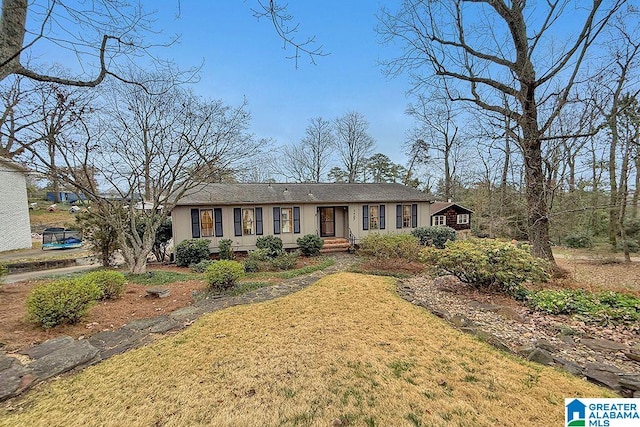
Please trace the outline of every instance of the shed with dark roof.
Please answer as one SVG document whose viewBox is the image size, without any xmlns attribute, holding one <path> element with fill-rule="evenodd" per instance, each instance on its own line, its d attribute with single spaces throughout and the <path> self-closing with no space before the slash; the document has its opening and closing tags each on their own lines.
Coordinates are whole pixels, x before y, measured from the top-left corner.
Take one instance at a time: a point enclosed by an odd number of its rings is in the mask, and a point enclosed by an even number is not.
<svg viewBox="0 0 640 427">
<path fill-rule="evenodd" d="M 452 202 L 433 202 L 430 209 L 431 213 L 431 220 L 430 225 L 435 226 L 447 226 L 459 231 L 470 230 L 471 218 L 473 211 L 459 204 Z"/>
</svg>

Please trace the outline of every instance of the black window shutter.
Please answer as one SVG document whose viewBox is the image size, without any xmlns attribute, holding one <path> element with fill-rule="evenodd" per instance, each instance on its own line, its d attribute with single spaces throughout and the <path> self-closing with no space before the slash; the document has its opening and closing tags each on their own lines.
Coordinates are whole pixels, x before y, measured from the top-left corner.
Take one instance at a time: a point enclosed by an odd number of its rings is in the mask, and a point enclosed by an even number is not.
<svg viewBox="0 0 640 427">
<path fill-rule="evenodd" d="M 280 208 L 278 207 L 274 207 L 273 210 L 274 231 L 274 234 L 280 234 L 281 232 L 281 221 Z"/>
<path fill-rule="evenodd" d="M 402 205 L 396 205 L 396 227 L 397 229 L 401 229 L 403 225 L 403 212 Z"/>
<path fill-rule="evenodd" d="M 215 236 L 218 237 L 223 237 L 222 216 L 222 209 L 220 208 L 214 208 L 214 214 L 215 232 Z"/>
<path fill-rule="evenodd" d="M 300 207 L 293 207 L 293 222 L 294 234 L 298 234 L 301 232 L 300 227 Z"/>
<path fill-rule="evenodd" d="M 200 224 L 199 213 L 199 209 L 191 209 L 191 213 L 192 233 L 192 238 L 200 238 Z"/>
<path fill-rule="evenodd" d="M 260 207 L 256 207 L 255 209 L 256 229 L 256 235 L 262 235 L 263 233 L 263 221 L 262 208 Z"/>
<path fill-rule="evenodd" d="M 242 219 L 241 208 L 234 208 L 234 235 L 237 236 L 242 236 Z"/>
<path fill-rule="evenodd" d="M 412 204 L 412 227 L 415 228 L 417 227 L 417 204 Z"/>
<path fill-rule="evenodd" d="M 384 230 L 386 226 L 385 219 L 385 205 L 380 205 L 379 208 L 379 226 L 382 231 L 383 228 Z"/>
<path fill-rule="evenodd" d="M 369 206 L 367 205 L 363 205 L 363 230 L 368 230 L 369 228 Z"/>
</svg>

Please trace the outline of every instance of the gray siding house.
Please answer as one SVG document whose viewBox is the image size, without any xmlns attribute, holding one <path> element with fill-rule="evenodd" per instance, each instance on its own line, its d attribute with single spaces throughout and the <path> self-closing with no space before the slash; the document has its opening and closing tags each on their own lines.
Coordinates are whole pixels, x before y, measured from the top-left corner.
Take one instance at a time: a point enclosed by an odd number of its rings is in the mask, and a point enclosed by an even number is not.
<svg viewBox="0 0 640 427">
<path fill-rule="evenodd" d="M 262 183 L 258 184 L 204 184 L 181 199 L 171 213 L 173 225 L 173 238 L 176 245 L 185 239 L 204 238 L 211 240 L 210 251 L 217 252 L 218 242 L 222 239 L 232 239 L 234 250 L 243 251 L 255 249 L 256 239 L 264 235 L 274 235 L 281 238 L 285 247 L 289 249 L 297 247 L 296 239 L 307 234 L 314 234 L 326 239 L 349 239 L 355 243 L 370 233 L 399 233 L 408 232 L 417 227 L 430 225 L 430 195 L 401 184 L 339 184 L 305 184 Z"/>
<path fill-rule="evenodd" d="M 32 244 L 26 185 L 26 174 L 28 170 L 20 165 L 6 158 L 0 157 L 0 252 L 18 249 L 31 248 Z"/>
</svg>

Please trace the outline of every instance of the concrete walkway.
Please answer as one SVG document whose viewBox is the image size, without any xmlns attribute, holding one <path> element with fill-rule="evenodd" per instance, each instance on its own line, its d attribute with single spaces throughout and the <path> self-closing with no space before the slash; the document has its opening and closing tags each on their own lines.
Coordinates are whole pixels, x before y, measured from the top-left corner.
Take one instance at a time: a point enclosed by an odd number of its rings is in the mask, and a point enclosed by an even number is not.
<svg viewBox="0 0 640 427">
<path fill-rule="evenodd" d="M 73 273 L 79 272 L 83 272 L 98 268 L 102 265 L 94 262 L 94 264 L 82 265 L 67 267 L 21 273 L 12 274 L 5 276 L 3 282 L 8 284 L 23 281 L 27 281 L 41 278 L 58 276 L 62 276 Z"/>
</svg>

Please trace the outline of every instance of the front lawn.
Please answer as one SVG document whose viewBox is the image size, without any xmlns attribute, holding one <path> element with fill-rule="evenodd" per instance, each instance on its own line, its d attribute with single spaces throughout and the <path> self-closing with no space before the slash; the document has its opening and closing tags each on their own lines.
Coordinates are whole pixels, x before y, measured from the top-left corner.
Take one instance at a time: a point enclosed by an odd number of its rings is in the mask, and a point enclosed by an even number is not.
<svg viewBox="0 0 640 427">
<path fill-rule="evenodd" d="M 314 285 L 286 297 L 264 303 L 233 307 L 203 317 L 187 330 L 144 347 L 113 358 L 73 376 L 51 382 L 0 410 L 0 426 L 155 425 L 269 426 L 273 425 L 466 426 L 560 425 L 564 418 L 564 397 L 612 397 L 612 393 L 564 373 L 506 355 L 454 329 L 422 309 L 397 297 L 392 279 L 348 273 L 328 276 Z"/>
</svg>

